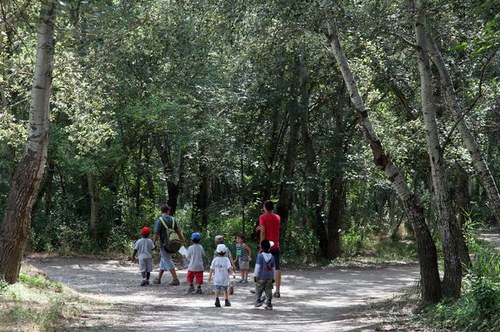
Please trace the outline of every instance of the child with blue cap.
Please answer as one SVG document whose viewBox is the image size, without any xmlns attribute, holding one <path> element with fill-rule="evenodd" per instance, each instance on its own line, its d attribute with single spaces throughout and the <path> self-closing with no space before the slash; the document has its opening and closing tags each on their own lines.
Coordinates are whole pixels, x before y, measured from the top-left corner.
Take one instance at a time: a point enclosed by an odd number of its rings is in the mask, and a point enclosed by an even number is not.
<svg viewBox="0 0 500 332">
<path fill-rule="evenodd" d="M 187 252 L 186 257 L 189 261 L 187 277 L 187 281 L 189 285 L 188 293 L 193 293 L 202 294 L 201 286 L 203 283 L 204 261 L 206 256 L 203 248 L 201 244 L 199 243 L 201 239 L 201 234 L 197 232 L 191 233 L 191 239 L 193 244 L 188 248 Z M 197 287 L 196 292 L 193 283 L 195 280 Z"/>
</svg>

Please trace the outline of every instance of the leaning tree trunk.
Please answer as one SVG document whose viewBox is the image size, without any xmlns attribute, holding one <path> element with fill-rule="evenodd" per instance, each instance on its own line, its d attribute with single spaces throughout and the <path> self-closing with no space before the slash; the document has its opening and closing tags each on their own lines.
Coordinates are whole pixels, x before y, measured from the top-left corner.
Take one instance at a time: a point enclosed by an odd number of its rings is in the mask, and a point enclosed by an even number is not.
<svg viewBox="0 0 500 332">
<path fill-rule="evenodd" d="M 422 292 L 422 298 L 424 302 L 437 303 L 441 298 L 441 287 L 437 262 L 437 251 L 433 239 L 425 221 L 423 208 L 418 197 L 409 190 L 402 173 L 392 160 L 385 152 L 379 139 L 369 119 L 369 115 L 358 89 L 347 60 L 341 48 L 336 25 L 332 22 L 328 22 L 329 36 L 333 54 L 344 79 L 347 88 L 366 141 L 367 141 L 371 148 L 375 163 L 385 174 L 401 201 L 413 226 L 419 258 Z"/>
<path fill-rule="evenodd" d="M 430 162 L 432 179 L 434 191 L 434 198 L 436 202 L 438 215 L 439 219 L 438 224 L 440 231 L 443 248 L 444 258 L 443 296 L 447 298 L 457 298 L 460 296 L 462 272 L 460 260 L 459 248 L 457 243 L 460 239 L 461 233 L 451 209 L 451 205 L 446 184 L 443 154 L 439 140 L 436 118 L 436 104 L 434 99 L 432 78 L 430 64 L 430 60 L 428 54 L 429 49 L 425 31 L 425 15 L 422 2 L 419 0 L 415 0 L 416 9 L 415 16 L 415 32 L 417 44 L 417 58 L 421 84 L 421 96 L 422 110 L 426 131 L 427 146 Z"/>
<path fill-rule="evenodd" d="M 28 140 L 24 154 L 18 165 L 5 206 L 0 241 L 0 278 L 4 278 L 8 283 L 13 283 L 18 280 L 21 262 L 28 236 L 31 219 L 30 215 L 38 193 L 47 156 L 49 124 L 49 102 L 51 89 L 53 66 L 53 58 L 55 42 L 54 35 L 54 28 L 56 13 L 56 4 L 54 0 L 41 1 L 41 7 L 37 31 L 37 41 L 36 64 L 32 89 L 32 100 L 29 117 Z"/>
<path fill-rule="evenodd" d="M 464 112 L 458 100 L 451 76 L 445 64 L 434 40 L 430 35 L 427 35 L 429 42 L 431 58 L 438 70 L 442 87 L 444 88 L 446 100 L 448 108 L 453 114 L 460 134 L 462 139 L 463 143 L 471 155 L 472 163 L 487 194 L 491 209 L 495 217 L 498 224 L 500 225 L 500 193 L 496 183 L 490 171 L 488 164 L 484 158 L 480 148 L 473 136 L 467 124 Z"/>
</svg>

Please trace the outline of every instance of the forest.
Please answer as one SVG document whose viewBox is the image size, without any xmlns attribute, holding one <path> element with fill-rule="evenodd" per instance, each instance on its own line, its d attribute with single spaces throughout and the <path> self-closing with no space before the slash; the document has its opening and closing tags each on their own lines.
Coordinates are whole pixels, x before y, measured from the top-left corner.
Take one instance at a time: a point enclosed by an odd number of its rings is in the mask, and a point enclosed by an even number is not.
<svg viewBox="0 0 500 332">
<path fill-rule="evenodd" d="M 161 204 L 169 203 L 185 234 L 200 232 L 209 244 L 217 233 L 231 238 L 242 233 L 257 241 L 255 231 L 263 200 L 274 200 L 281 218 L 283 259 L 290 262 L 328 264 L 342 258 L 383 251 L 380 247 L 366 248 L 371 241 L 386 241 L 391 248 L 406 245 L 406 255 L 419 262 L 421 298 L 425 304 L 460 298 L 465 287 L 463 276 L 473 268 L 469 238 L 472 229 L 497 228 L 500 224 L 500 83 L 500 18 L 498 0 L 412 0 L 398 1 L 376 0 L 254 1 L 232 0 L 2 0 L 0 6 L 0 209 L 2 220 L 0 239 L 0 277 L 10 284 L 18 281 L 21 261 L 25 252 L 55 252 L 62 255 L 128 252 L 143 226 L 153 226 Z M 498 274 L 482 286 L 490 287 L 498 307 L 500 288 Z"/>
</svg>

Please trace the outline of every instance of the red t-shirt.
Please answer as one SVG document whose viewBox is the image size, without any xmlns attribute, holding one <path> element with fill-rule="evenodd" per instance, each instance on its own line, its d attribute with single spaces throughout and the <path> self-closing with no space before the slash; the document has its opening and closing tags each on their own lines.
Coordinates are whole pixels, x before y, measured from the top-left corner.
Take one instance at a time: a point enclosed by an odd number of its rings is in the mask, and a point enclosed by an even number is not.
<svg viewBox="0 0 500 332">
<path fill-rule="evenodd" d="M 280 247 L 279 240 L 280 230 L 281 224 L 280 220 L 280 216 L 274 213 L 264 213 L 259 216 L 259 225 L 264 226 L 265 230 L 265 238 L 270 241 L 274 241 L 274 246 L 271 247 L 271 249 L 276 249 Z"/>
</svg>

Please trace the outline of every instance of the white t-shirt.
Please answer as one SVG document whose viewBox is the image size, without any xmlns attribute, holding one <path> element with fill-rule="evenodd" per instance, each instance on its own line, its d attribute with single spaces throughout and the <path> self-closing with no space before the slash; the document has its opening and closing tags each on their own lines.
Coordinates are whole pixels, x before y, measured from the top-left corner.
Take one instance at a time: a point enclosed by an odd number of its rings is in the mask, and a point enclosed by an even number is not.
<svg viewBox="0 0 500 332">
<path fill-rule="evenodd" d="M 152 258 L 152 251 L 154 247 L 154 245 L 151 239 L 147 238 L 142 238 L 135 242 L 135 244 L 134 249 L 137 250 L 137 256 L 139 260 L 148 258 Z"/>
<path fill-rule="evenodd" d="M 214 258 L 211 264 L 210 269 L 214 269 L 214 285 L 221 286 L 229 286 L 229 270 L 232 266 L 230 261 L 228 257 L 223 256 L 219 256 Z"/>
<path fill-rule="evenodd" d="M 205 253 L 203 248 L 202 245 L 198 244 L 193 244 L 188 248 L 186 257 L 190 260 L 190 262 L 188 266 L 188 270 L 191 271 L 204 271 L 204 266 L 203 262 L 205 258 Z"/>
</svg>

